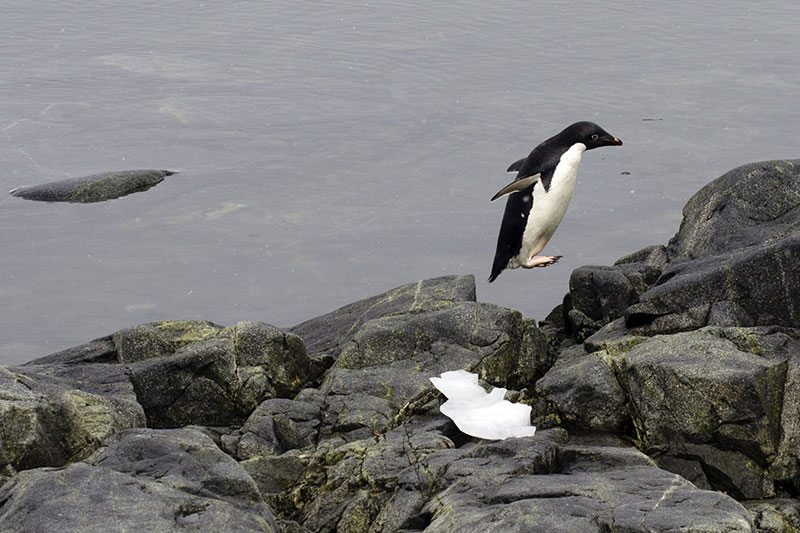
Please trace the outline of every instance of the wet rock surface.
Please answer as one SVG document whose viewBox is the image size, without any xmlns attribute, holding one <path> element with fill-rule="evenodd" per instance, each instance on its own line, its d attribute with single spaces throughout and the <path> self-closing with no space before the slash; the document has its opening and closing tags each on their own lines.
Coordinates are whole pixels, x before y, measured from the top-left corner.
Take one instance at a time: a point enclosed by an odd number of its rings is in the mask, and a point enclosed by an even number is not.
<svg viewBox="0 0 800 533">
<path fill-rule="evenodd" d="M 620 531 L 779 532 L 800 530 L 800 339 L 796 265 L 800 162 L 778 161 L 746 165 L 707 185 L 687 205 L 679 234 L 666 246 L 655 245 L 620 259 L 614 266 L 585 266 L 573 272 L 566 302 L 539 325 L 512 310 L 476 301 L 473 276 L 447 276 L 404 285 L 285 330 L 258 321 L 226 327 L 199 321 L 169 321 L 140 325 L 21 366 L 0 369 L 0 531 L 106 531 L 116 529 L 171 531 L 393 532 Z M 509 388 L 509 398 L 530 404 L 538 432 L 532 437 L 487 442 L 466 436 L 438 411 L 442 398 L 427 378 L 458 368 L 477 373 L 486 385 Z"/>
</svg>

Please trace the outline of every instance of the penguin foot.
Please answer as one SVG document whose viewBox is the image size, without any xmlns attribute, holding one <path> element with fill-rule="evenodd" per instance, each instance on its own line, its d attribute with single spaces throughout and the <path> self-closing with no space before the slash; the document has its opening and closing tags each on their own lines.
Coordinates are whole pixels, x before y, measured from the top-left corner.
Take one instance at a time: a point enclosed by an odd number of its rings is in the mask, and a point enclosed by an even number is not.
<svg viewBox="0 0 800 533">
<path fill-rule="evenodd" d="M 557 262 L 563 256 L 535 256 L 530 258 L 527 262 L 520 265 L 524 268 L 528 268 L 545 267 L 553 264 Z"/>
</svg>

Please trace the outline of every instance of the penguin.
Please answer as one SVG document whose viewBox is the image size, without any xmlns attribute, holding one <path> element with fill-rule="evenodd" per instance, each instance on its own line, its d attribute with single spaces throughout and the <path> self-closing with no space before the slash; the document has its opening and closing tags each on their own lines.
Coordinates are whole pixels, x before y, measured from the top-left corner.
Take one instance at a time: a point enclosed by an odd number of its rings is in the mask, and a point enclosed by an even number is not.
<svg viewBox="0 0 800 533">
<path fill-rule="evenodd" d="M 578 168 L 584 151 L 604 146 L 622 146 L 622 141 L 594 123 L 583 121 L 570 125 L 559 133 L 536 146 L 527 157 L 512 163 L 507 172 L 517 172 L 516 179 L 492 197 L 491 202 L 509 194 L 498 237 L 497 246 L 489 282 L 494 281 L 504 269 L 544 267 L 556 263 L 562 256 L 542 256 L 538 255 L 549 241 L 563 218 L 573 193 Z"/>
</svg>

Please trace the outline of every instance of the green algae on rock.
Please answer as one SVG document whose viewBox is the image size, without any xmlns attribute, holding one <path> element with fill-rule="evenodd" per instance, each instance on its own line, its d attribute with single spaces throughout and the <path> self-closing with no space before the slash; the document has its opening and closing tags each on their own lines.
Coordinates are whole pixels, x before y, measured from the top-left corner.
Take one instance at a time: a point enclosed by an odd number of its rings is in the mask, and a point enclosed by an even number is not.
<svg viewBox="0 0 800 533">
<path fill-rule="evenodd" d="M 94 203 L 114 199 L 134 193 L 144 191 L 158 184 L 166 177 L 177 173 L 172 171 L 147 169 L 149 170 L 133 170 L 102 173 L 81 177 L 55 181 L 37 185 L 19 187 L 10 191 L 10 195 L 30 200 L 51 202 Z"/>
</svg>

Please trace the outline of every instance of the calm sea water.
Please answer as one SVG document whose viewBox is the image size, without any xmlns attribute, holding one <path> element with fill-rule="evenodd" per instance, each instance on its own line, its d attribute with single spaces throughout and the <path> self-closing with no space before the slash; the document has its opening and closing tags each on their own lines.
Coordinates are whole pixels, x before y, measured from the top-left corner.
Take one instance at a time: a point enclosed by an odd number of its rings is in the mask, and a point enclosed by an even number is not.
<svg viewBox="0 0 800 533">
<path fill-rule="evenodd" d="M 0 364 L 17 363 L 88 341 L 130 325 L 162 319 L 199 318 L 226 324 L 255 319 L 285 327 L 404 283 L 446 274 L 476 274 L 479 299 L 518 309 L 539 320 L 563 298 L 572 269 L 585 264 L 605 264 L 647 245 L 667 242 L 677 229 L 683 204 L 698 188 L 731 168 L 754 160 L 799 157 L 800 4 L 788 0 L 759 2 L 573 2 L 562 8 L 547 2 L 325 2 L 293 1 L 197 2 L 166 0 L 123 3 L 40 0 L 28 3 L 0 0 L 0 185 L 2 189 L 113 170 L 155 168 L 181 171 L 152 190 L 105 203 L 82 205 L 37 203 L 0 195 Z M 487 200 L 512 178 L 503 170 L 538 143 L 576 120 L 595 120 L 626 144 L 586 153 L 572 205 L 546 252 L 565 256 L 548 269 L 506 271 L 493 285 L 486 283 L 504 205 Z"/>
</svg>

